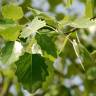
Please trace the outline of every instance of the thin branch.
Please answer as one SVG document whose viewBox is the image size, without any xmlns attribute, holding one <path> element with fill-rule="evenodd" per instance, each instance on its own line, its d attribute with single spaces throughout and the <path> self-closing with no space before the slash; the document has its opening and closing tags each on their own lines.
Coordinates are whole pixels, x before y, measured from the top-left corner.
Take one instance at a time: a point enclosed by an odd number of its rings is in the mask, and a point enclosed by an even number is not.
<svg viewBox="0 0 96 96">
<path fill-rule="evenodd" d="M 64 32 L 64 34 L 68 35 L 69 34 L 77 31 L 79 28 L 73 28 L 68 32 Z"/>
<path fill-rule="evenodd" d="M 91 18 L 89 19 L 92 20 L 96 19 L 96 16 L 95 16 Z"/>
</svg>

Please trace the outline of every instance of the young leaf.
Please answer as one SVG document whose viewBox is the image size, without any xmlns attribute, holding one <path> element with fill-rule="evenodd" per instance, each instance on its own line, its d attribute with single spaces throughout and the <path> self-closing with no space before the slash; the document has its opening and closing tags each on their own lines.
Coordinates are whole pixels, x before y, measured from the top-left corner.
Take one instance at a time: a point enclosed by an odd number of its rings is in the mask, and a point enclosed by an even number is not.
<svg viewBox="0 0 96 96">
<path fill-rule="evenodd" d="M 33 19 L 31 23 L 29 23 L 27 27 L 26 27 L 22 30 L 20 38 L 21 37 L 25 38 L 29 36 L 31 36 L 29 35 L 35 36 L 37 31 L 41 28 L 45 26 L 46 26 L 46 22 L 41 20 L 40 21 L 37 17 Z"/>
<path fill-rule="evenodd" d="M 24 55 L 20 57 L 19 61 L 16 62 L 17 68 L 16 74 L 18 78 L 19 82 L 21 82 L 23 84 L 24 88 L 25 88 L 32 92 L 33 91 L 34 91 L 41 86 L 43 82 L 48 74 L 47 69 L 47 64 L 46 66 L 45 61 L 43 57 L 39 54 L 33 54 L 25 53 Z"/>
<path fill-rule="evenodd" d="M 5 18 L 15 20 L 21 19 L 23 16 L 23 12 L 22 8 L 18 6 L 13 4 L 8 4 L 10 5 L 6 5 L 2 7 L 2 14 L 4 17 Z"/>
</svg>

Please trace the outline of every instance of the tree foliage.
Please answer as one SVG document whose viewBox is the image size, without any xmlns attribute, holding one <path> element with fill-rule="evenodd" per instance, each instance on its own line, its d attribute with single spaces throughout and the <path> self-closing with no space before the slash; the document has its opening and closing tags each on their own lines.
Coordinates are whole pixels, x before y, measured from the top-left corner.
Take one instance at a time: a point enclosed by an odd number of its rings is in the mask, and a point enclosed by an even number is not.
<svg viewBox="0 0 96 96">
<path fill-rule="evenodd" d="M 49 15 L 45 12 L 38 10 L 30 5 L 30 0 L 26 1 L 26 0 L 19 4 L 15 2 L 7 2 L 6 0 L 2 2 L 0 21 L 0 79 L 1 77 L 0 84 L 0 96 L 24 96 L 24 89 L 33 96 L 89 96 L 96 96 L 96 65 L 95 67 L 96 61 L 96 41 L 95 36 L 96 38 L 96 32 L 95 10 L 95 6 L 96 0 L 78 0 L 78 3 L 84 4 L 85 10 L 82 16 L 81 15 L 73 12 L 75 11 L 71 8 L 74 4 L 75 0 L 64 0 L 64 2 L 61 0 L 53 0 L 55 1 L 50 0 L 46 1 L 51 6 L 48 11 L 52 14 L 55 14 L 56 18 Z M 68 14 L 60 13 L 55 12 L 56 7 L 60 5 L 60 4 L 64 4 L 65 9 L 71 11 L 72 9 L 73 15 L 69 13 Z M 12 89 L 16 90 L 16 95 L 11 91 Z M 26 4 L 26 8 L 24 7 Z M 91 29 L 95 28 L 94 30 Z"/>
</svg>

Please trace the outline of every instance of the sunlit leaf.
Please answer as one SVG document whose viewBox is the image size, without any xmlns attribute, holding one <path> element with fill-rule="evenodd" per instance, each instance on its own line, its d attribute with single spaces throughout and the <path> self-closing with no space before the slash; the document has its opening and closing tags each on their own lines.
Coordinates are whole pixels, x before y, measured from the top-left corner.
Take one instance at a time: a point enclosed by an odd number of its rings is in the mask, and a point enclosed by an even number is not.
<svg viewBox="0 0 96 96">
<path fill-rule="evenodd" d="M 16 20 L 21 19 L 23 17 L 23 13 L 22 8 L 14 4 L 8 4 L 10 5 L 6 5 L 2 7 L 2 14 L 4 17 L 5 18 Z"/>
<path fill-rule="evenodd" d="M 25 38 L 29 36 L 31 36 L 29 35 L 35 36 L 37 31 L 41 28 L 45 26 L 46 26 L 46 22 L 41 20 L 40 21 L 37 17 L 33 19 L 31 23 L 29 23 L 27 27 L 26 27 L 22 30 L 20 38 L 21 37 Z"/>
<path fill-rule="evenodd" d="M 18 37 L 20 33 L 20 31 L 22 27 L 22 26 L 14 24 L 9 24 L 5 25 L 0 25 L 0 34 L 5 40 L 10 41 L 15 41 Z"/>
<path fill-rule="evenodd" d="M 91 18 L 93 17 L 93 0 L 86 0 L 86 10 L 85 8 L 86 17 Z"/>
<path fill-rule="evenodd" d="M 77 28 L 89 28 L 91 26 L 96 25 L 96 22 L 91 20 L 89 19 L 91 18 L 80 18 L 75 20 L 70 22 L 69 20 L 69 23 L 67 25 Z"/>
<path fill-rule="evenodd" d="M 50 16 L 45 13 L 35 9 L 29 8 L 29 10 L 33 13 L 31 14 L 35 17 L 36 15 L 37 17 L 46 21 L 46 25 L 47 23 L 50 27 L 51 26 L 55 28 L 58 28 L 58 22 L 55 20 L 57 19 L 55 19 L 51 16 Z"/>
</svg>

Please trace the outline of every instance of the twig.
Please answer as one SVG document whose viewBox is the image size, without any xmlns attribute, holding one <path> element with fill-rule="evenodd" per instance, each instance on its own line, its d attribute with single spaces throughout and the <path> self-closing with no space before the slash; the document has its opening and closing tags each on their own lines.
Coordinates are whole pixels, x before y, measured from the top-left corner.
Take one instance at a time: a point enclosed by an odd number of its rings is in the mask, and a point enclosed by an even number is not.
<svg viewBox="0 0 96 96">
<path fill-rule="evenodd" d="M 73 28 L 68 32 L 64 32 L 64 34 L 69 35 L 67 34 L 72 33 L 78 30 L 80 28 Z"/>
</svg>

